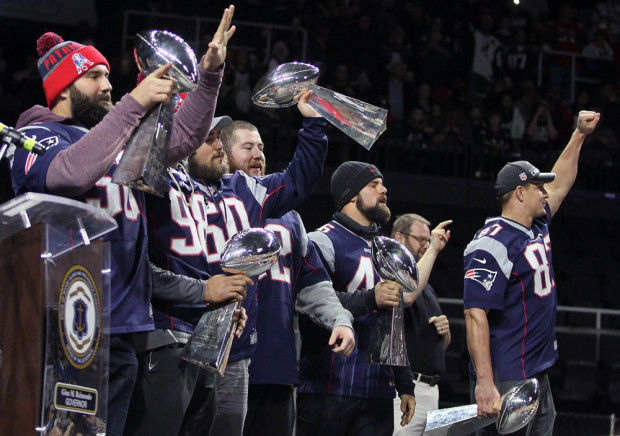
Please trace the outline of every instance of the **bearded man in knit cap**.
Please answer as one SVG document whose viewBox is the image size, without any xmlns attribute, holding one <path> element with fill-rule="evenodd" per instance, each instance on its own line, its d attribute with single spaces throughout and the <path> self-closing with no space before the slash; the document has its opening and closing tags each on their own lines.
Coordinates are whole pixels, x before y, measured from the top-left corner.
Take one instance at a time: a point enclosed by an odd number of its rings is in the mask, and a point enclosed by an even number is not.
<svg viewBox="0 0 620 436">
<path fill-rule="evenodd" d="M 12 150 L 10 159 L 12 183 L 16 194 L 32 191 L 68 196 L 88 203 L 105 211 L 116 219 L 119 228 L 105 236 L 111 243 L 111 306 L 107 435 L 121 435 L 137 373 L 136 354 L 133 343 L 133 334 L 154 329 L 150 308 L 151 292 L 151 278 L 147 254 L 146 223 L 144 208 L 144 192 L 113 184 L 111 179 L 127 141 L 149 109 L 156 104 L 169 102 L 175 90 L 175 83 L 165 76 L 172 64 L 166 64 L 149 75 L 134 89 L 116 104 L 112 104 L 108 61 L 95 47 L 64 40 L 54 33 L 47 33 L 37 40 L 38 63 L 48 107 L 35 106 L 20 115 L 17 128 L 47 146 L 47 153 L 38 157 L 22 149 Z M 224 11 L 220 24 L 199 66 L 201 76 L 198 88 L 187 96 L 186 101 L 174 117 L 169 157 L 172 163 L 189 155 L 204 142 L 213 117 L 218 91 L 221 83 L 227 43 L 236 28 L 230 24 L 235 9 L 231 6 Z"/>
<path fill-rule="evenodd" d="M 342 435 L 392 435 L 394 386 L 401 398 L 402 426 L 410 421 L 415 409 L 414 385 L 409 367 L 398 367 L 369 363 L 370 334 L 380 308 L 389 309 L 399 305 L 401 289 L 395 282 L 382 282 L 371 261 L 371 240 L 380 233 L 381 226 L 389 221 L 391 213 L 387 205 L 387 190 L 383 183 L 383 175 L 373 164 L 348 160 L 339 166 L 331 177 L 331 191 L 336 210 L 332 220 L 308 236 L 316 243 L 343 306 L 353 314 L 356 347 L 349 356 L 336 355 L 327 345 L 329 332 L 319 328 L 302 315 L 299 322 L 302 341 L 300 368 L 301 385 L 298 389 L 297 434 L 301 436 L 321 434 Z M 425 287 L 438 251 L 429 249 L 419 263 L 419 291 L 403 294 L 405 305 L 411 305 Z M 449 232 L 442 228 L 438 236 L 445 244 L 449 237 Z"/>
</svg>

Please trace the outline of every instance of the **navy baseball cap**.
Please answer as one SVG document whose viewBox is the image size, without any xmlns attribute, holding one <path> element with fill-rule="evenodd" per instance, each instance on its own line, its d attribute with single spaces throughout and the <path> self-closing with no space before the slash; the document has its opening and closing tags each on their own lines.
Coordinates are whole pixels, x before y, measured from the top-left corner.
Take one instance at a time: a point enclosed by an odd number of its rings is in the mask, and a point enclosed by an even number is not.
<svg viewBox="0 0 620 436">
<path fill-rule="evenodd" d="M 554 172 L 543 173 L 528 161 L 517 161 L 507 163 L 499 172 L 497 176 L 495 187 L 498 197 L 515 189 L 519 186 L 525 185 L 530 183 L 535 184 L 545 184 L 553 181 L 556 176 Z"/>
</svg>

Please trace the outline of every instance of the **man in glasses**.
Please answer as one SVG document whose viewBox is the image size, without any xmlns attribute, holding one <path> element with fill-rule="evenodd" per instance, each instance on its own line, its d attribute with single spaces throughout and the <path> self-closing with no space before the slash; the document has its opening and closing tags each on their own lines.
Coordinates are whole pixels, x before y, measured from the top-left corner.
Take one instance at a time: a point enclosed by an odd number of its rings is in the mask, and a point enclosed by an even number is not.
<svg viewBox="0 0 620 436">
<path fill-rule="evenodd" d="M 439 389 L 437 385 L 445 369 L 445 351 L 450 343 L 451 337 L 448 319 L 442 312 L 433 288 L 427 283 L 422 293 L 404 313 L 404 322 L 407 351 L 415 385 L 414 391 L 416 402 L 415 412 L 411 421 L 405 426 L 398 426 L 401 420 L 400 401 L 394 401 L 394 435 L 421 435 L 426 425 L 426 415 L 428 411 L 438 409 Z M 410 213 L 399 216 L 394 222 L 391 235 L 408 249 L 417 263 L 431 245 L 439 252 L 445 246 L 445 242 L 438 237 L 437 229 L 442 229 L 453 221 L 442 222 L 431 234 L 429 221 L 418 214 Z"/>
</svg>

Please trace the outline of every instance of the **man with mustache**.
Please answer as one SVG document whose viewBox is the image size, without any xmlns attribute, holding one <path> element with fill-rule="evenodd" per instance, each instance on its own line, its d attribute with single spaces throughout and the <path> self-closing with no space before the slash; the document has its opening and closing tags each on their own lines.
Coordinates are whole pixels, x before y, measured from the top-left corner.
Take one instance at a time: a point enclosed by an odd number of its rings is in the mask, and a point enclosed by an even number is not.
<svg viewBox="0 0 620 436">
<path fill-rule="evenodd" d="M 135 342 L 138 353 L 139 370 L 124 432 L 125 435 L 179 434 L 207 434 L 209 426 L 204 417 L 214 416 L 215 402 L 204 400 L 212 397 L 214 374 L 179 357 L 195 325 L 208 306 L 233 301 L 243 301 L 248 287 L 254 283 L 244 275 L 209 274 L 206 256 L 200 244 L 191 247 L 186 244 L 196 236 L 196 225 L 186 224 L 192 217 L 180 205 L 184 204 L 191 209 L 204 208 L 203 197 L 192 189 L 192 182 L 183 165 L 179 164 L 167 169 L 167 198 L 163 199 L 150 195 L 146 197 L 149 257 L 154 266 L 152 304 L 155 330 L 136 335 Z M 219 148 L 221 127 L 231 122 L 230 117 L 214 117 L 208 135 L 202 147 Z M 247 319 L 244 310 L 240 326 L 236 334 L 239 338 Z M 221 163 L 215 152 L 212 157 Z"/>
<path fill-rule="evenodd" d="M 140 121 L 154 104 L 168 102 L 173 94 L 175 84 L 164 76 L 172 65 L 166 64 L 149 75 L 134 89 L 113 106 L 110 98 L 109 63 L 95 47 L 64 40 L 54 33 L 47 33 L 37 40 L 38 63 L 48 107 L 36 106 L 21 114 L 17 126 L 26 134 L 48 146 L 47 153 L 38 157 L 21 149 L 14 150 L 10 160 L 12 183 L 16 194 L 31 191 L 57 194 L 81 200 L 101 209 L 116 219 L 119 228 L 104 237 L 111 243 L 111 306 L 107 435 L 122 434 L 137 371 L 137 362 L 133 339 L 135 333 L 152 330 L 154 326 L 150 312 L 151 274 L 148 261 L 143 192 L 114 184 L 111 180 L 123 147 Z M 173 162 L 185 157 L 202 144 L 211 122 L 222 76 L 227 43 L 235 29 L 231 24 L 234 6 L 225 10 L 218 28 L 199 66 L 201 79 L 197 90 L 189 94 L 185 104 L 174 117 L 169 158 Z"/>
<path fill-rule="evenodd" d="M 316 243 L 344 307 L 351 311 L 355 317 L 356 348 L 349 357 L 335 356 L 326 344 L 326 332 L 317 328 L 304 317 L 300 317 L 300 329 L 302 340 L 300 367 L 301 384 L 298 390 L 297 432 L 299 436 L 322 434 L 345 435 L 391 435 L 393 430 L 393 412 L 394 384 L 401 398 L 402 426 L 409 422 L 415 410 L 414 387 L 409 367 L 396 367 L 369 363 L 370 340 L 371 330 L 377 318 L 377 309 L 397 307 L 401 297 L 401 286 L 393 282 L 382 282 L 372 263 L 370 246 L 372 238 L 379 235 L 381 225 L 389 220 L 391 213 L 387 205 L 387 190 L 383 184 L 383 175 L 374 165 L 362 162 L 348 161 L 339 166 L 331 177 L 331 192 L 337 211 L 330 222 L 308 236 Z M 425 287 L 438 251 L 429 249 L 419 263 L 419 284 L 418 291 L 402 295 L 405 305 L 411 305 Z M 450 233 L 441 228 L 438 237 L 446 242 Z"/>
<path fill-rule="evenodd" d="M 292 160 L 284 171 L 259 178 L 254 178 L 240 171 L 230 174 L 219 134 L 209 138 L 187 161 L 187 172 L 181 167 L 170 170 L 170 188 L 167 200 L 153 199 L 149 204 L 150 255 L 156 264 L 164 268 L 168 265 L 184 263 L 185 274 L 217 275 L 222 273 L 219 263 L 221 253 L 227 240 L 239 231 L 251 227 L 264 227 L 267 218 L 280 216 L 302 203 L 310 194 L 320 177 L 327 151 L 326 121 L 306 103 L 312 93 L 306 90 L 299 95 L 298 109 L 303 117 L 303 126 L 299 133 L 299 145 Z M 218 377 L 214 400 L 206 399 L 204 389 L 200 397 L 192 399 L 187 411 L 182 431 L 207 433 L 211 427 L 211 434 L 241 435 L 247 406 L 248 373 L 249 359 L 257 341 L 255 324 L 257 307 L 256 284 L 248 286 L 243 306 L 248 314 L 248 321 L 242 336 L 233 343 L 224 377 Z M 178 304 L 156 304 L 156 326 L 163 329 L 172 329 L 189 334 L 204 311 L 204 307 L 189 307 Z M 205 404 L 216 404 L 215 415 L 208 413 Z"/>
<path fill-rule="evenodd" d="M 488 218 L 464 251 L 464 305 L 468 348 L 471 357 L 470 372 L 470 397 L 478 404 L 478 416 L 490 416 L 499 412 L 501 395 L 522 380 L 533 377 L 538 379 L 540 388 L 539 406 L 534 418 L 518 434 L 552 435 L 556 413 L 549 383 L 548 371 L 558 358 L 558 346 L 555 334 L 555 321 L 557 309 L 557 292 L 552 263 L 552 255 L 549 227 L 552 219 L 570 190 L 576 178 L 580 151 L 587 135 L 593 132 L 600 118 L 600 113 L 580 110 L 575 131 L 549 173 L 542 173 L 528 161 L 508 162 L 498 173 L 495 187 L 501 207 L 501 216 Z M 481 430 L 478 434 L 496 435 L 495 426 Z"/>
<path fill-rule="evenodd" d="M 411 422 L 405 426 L 399 426 L 400 416 L 400 405 L 394 402 L 394 417 L 395 427 L 394 436 L 422 435 L 426 425 L 426 416 L 428 411 L 438 409 L 439 391 L 437 384 L 445 369 L 445 351 L 451 340 L 449 321 L 440 308 L 435 291 L 428 283 L 423 292 L 410 308 L 405 308 L 403 322 L 408 355 L 415 383 L 416 409 Z M 403 244 L 418 262 L 431 246 L 441 251 L 444 247 L 438 232 L 452 221 L 441 222 L 431 233 L 429 221 L 418 214 L 408 213 L 398 217 L 393 224 L 391 235 L 394 239 Z"/>
<path fill-rule="evenodd" d="M 261 435 L 268 431 L 273 436 L 288 436 L 293 434 L 295 416 L 294 399 L 294 386 L 299 385 L 294 330 L 294 316 L 295 310 L 308 316 L 316 324 L 332 332 L 327 341 L 333 352 L 345 356 L 351 353 L 355 344 L 352 328 L 352 314 L 343 308 L 334 291 L 328 274 L 323 266 L 316 247 L 308 238 L 302 221 L 297 211 L 291 211 L 279 218 L 267 220 L 265 228 L 280 236 L 281 250 L 278 263 L 260 277 L 257 291 L 258 307 L 256 326 L 258 337 L 257 347 L 252 355 L 249 373 L 248 411 L 243 430 L 245 435 Z M 242 171 L 249 175 L 260 178 L 265 175 L 265 159 L 261 137 L 256 127 L 244 121 L 235 121 L 224 129 L 223 142 L 230 171 Z"/>
</svg>

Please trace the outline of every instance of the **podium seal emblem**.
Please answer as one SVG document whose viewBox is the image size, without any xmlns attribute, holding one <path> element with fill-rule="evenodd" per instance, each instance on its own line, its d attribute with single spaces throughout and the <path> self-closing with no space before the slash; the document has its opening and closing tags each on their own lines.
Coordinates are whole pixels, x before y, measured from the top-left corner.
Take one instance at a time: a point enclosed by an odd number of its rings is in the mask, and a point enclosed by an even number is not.
<svg viewBox="0 0 620 436">
<path fill-rule="evenodd" d="M 59 295 L 59 332 L 64 353 L 71 365 L 78 369 L 83 369 L 89 366 L 96 355 L 100 342 L 102 326 L 102 309 L 97 287 L 89 271 L 83 265 L 75 265 L 68 270 L 63 279 Z"/>
</svg>

